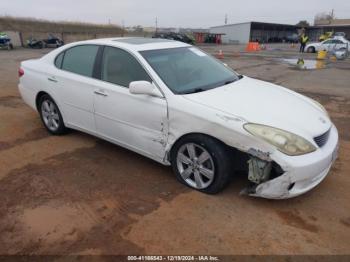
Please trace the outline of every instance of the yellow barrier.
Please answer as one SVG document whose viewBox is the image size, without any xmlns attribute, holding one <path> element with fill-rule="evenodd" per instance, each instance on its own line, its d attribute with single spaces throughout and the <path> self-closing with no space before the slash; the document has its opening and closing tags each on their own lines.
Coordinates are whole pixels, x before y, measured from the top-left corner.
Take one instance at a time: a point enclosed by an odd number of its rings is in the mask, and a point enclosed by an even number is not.
<svg viewBox="0 0 350 262">
<path fill-rule="evenodd" d="M 327 51 L 326 51 L 320 50 L 322 51 L 318 51 L 317 59 L 320 60 L 324 60 L 327 56 Z"/>
</svg>

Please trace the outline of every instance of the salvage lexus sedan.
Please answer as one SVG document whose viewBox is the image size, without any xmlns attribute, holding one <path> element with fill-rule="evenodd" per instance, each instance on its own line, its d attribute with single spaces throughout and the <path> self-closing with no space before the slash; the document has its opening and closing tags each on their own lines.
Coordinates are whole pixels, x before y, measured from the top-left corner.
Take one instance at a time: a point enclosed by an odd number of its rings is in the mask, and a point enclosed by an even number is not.
<svg viewBox="0 0 350 262">
<path fill-rule="evenodd" d="M 53 51 L 41 58 L 22 62 L 19 71 L 19 89 L 24 101 L 39 113 L 43 123 L 49 132 L 55 135 L 64 134 L 69 128 L 83 131 L 139 153 L 166 165 L 171 165 L 179 181 L 188 186 L 202 192 L 213 194 L 222 190 L 232 176 L 244 170 L 247 178 L 247 187 L 241 191 L 249 195 L 274 199 L 290 198 L 305 193 L 320 183 L 326 176 L 337 155 L 338 133 L 324 108 L 318 102 L 282 87 L 238 74 L 222 63 L 199 49 L 187 44 L 170 40 L 138 38 L 118 38 L 93 40 L 68 44 Z"/>
</svg>

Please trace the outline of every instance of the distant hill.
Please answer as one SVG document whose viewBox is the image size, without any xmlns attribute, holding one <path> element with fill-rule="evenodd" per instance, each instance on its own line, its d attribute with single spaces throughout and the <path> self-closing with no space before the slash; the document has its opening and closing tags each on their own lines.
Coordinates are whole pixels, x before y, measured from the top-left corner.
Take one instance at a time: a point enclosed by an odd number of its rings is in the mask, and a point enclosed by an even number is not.
<svg viewBox="0 0 350 262">
<path fill-rule="evenodd" d="M 7 31 L 30 32 L 42 32 L 65 33 L 72 33 L 103 34 L 114 34 L 119 35 L 123 33 L 123 29 L 117 25 L 84 23 L 78 22 L 69 22 L 51 21 L 32 18 L 19 18 L 8 16 L 0 17 L 0 31 Z"/>
</svg>

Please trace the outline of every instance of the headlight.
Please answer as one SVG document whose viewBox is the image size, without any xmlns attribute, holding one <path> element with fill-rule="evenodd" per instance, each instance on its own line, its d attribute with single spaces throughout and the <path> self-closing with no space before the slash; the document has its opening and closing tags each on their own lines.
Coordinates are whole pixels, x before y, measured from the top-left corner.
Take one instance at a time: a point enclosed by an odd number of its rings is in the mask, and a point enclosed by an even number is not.
<svg viewBox="0 0 350 262">
<path fill-rule="evenodd" d="M 314 101 L 314 105 L 315 104 L 329 117 L 329 115 L 327 111 L 322 104 L 317 101 L 313 99 L 309 98 L 313 103 Z"/>
<path fill-rule="evenodd" d="M 252 135 L 256 136 L 277 147 L 278 150 L 288 155 L 294 156 L 306 154 L 315 151 L 316 147 L 305 139 L 299 136 L 289 132 L 276 128 L 268 126 L 257 124 L 248 123 L 244 125 L 245 130 L 252 134 Z"/>
</svg>

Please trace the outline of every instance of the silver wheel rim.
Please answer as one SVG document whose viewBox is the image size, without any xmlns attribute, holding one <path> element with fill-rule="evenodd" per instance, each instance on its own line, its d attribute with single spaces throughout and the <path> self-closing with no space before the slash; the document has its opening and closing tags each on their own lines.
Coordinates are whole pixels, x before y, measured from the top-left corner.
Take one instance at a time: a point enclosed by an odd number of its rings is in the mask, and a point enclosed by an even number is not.
<svg viewBox="0 0 350 262">
<path fill-rule="evenodd" d="M 53 102 L 49 100 L 44 100 L 41 106 L 41 111 L 44 122 L 47 128 L 51 130 L 52 131 L 57 131 L 58 127 L 59 129 L 60 121 L 57 107 L 56 106 Z"/>
<path fill-rule="evenodd" d="M 176 161 L 178 170 L 183 180 L 189 185 L 194 188 L 199 189 L 204 189 L 210 186 L 214 179 L 215 173 L 215 169 L 214 162 L 211 156 L 207 150 L 201 146 L 193 143 L 188 143 L 183 145 L 182 145 L 178 151 Z"/>
</svg>

